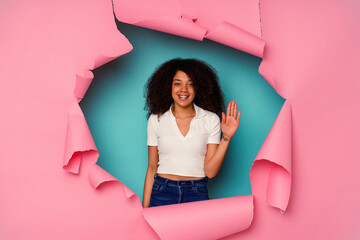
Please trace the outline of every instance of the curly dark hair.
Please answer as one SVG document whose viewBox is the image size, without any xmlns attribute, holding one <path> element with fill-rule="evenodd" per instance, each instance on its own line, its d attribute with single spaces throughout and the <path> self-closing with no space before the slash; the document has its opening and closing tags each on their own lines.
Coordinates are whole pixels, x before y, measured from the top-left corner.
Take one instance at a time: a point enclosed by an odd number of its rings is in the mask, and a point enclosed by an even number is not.
<svg viewBox="0 0 360 240">
<path fill-rule="evenodd" d="M 218 81 L 218 77 L 215 70 L 211 66 L 200 60 L 194 59 L 186 59 L 176 58 L 168 61 L 159 66 L 150 77 L 144 89 L 146 101 L 145 110 L 148 110 L 147 118 L 152 114 L 158 114 L 159 117 L 168 110 L 173 102 L 172 93 L 171 95 L 173 78 L 178 70 L 185 72 L 193 82 L 195 93 L 195 97 L 193 101 L 196 105 L 204 109 L 216 113 L 220 118 L 224 108 L 224 97 Z"/>
</svg>

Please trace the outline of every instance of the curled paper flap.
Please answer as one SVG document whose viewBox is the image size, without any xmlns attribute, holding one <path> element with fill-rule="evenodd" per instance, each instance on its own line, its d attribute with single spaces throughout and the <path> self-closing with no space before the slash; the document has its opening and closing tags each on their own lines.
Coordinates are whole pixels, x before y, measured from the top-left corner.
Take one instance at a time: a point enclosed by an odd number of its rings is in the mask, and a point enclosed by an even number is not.
<svg viewBox="0 0 360 240">
<path fill-rule="evenodd" d="M 97 189 L 107 182 L 117 182 L 121 183 L 121 184 L 124 189 L 124 193 L 127 198 L 130 198 L 136 194 L 133 192 L 127 187 L 109 173 L 95 163 L 96 164 L 93 164 L 91 168 L 88 177 L 89 175 L 89 180 L 91 185 L 96 189 Z"/>
<path fill-rule="evenodd" d="M 252 169 L 256 162 L 262 160 L 266 160 L 274 164 L 271 169 L 268 179 L 267 188 L 267 204 L 285 211 L 289 201 L 291 185 L 291 173 L 292 145 L 292 131 L 291 108 L 290 103 L 286 100 L 275 122 L 256 157 Z M 251 170 L 250 175 L 253 174 Z"/>
<path fill-rule="evenodd" d="M 286 100 L 280 112 L 267 136 L 264 142 L 255 159 L 255 160 L 266 159 L 271 161 L 283 167 L 291 174 L 291 146 L 292 142 L 291 125 L 291 106 L 288 100 Z"/>
<path fill-rule="evenodd" d="M 92 81 L 94 76 L 92 72 L 90 70 L 86 70 L 81 74 L 76 74 L 76 80 L 74 92 L 74 96 L 77 98 L 78 102 L 83 98 Z"/>
<path fill-rule="evenodd" d="M 134 192 L 129 189 L 126 185 L 122 185 L 124 186 L 123 190 L 124 188 L 124 193 L 127 198 L 130 198 L 134 196 L 137 196 Z"/>
<path fill-rule="evenodd" d="M 144 213 L 145 218 L 157 233 L 161 239 L 170 239 L 174 240 L 191 239 L 203 240 L 212 239 L 218 239 L 247 229 L 251 224 L 253 217 L 253 195 L 246 195 L 248 196 L 231 197 L 227 198 L 202 201 L 171 205 L 167 205 L 159 207 L 145 208 Z M 183 231 L 179 231 L 180 226 Z"/>
<path fill-rule="evenodd" d="M 82 112 L 78 103 L 74 102 L 69 109 L 68 116 L 69 117 L 68 124 L 65 147 L 65 155 L 63 168 L 68 171 L 75 174 L 79 173 L 81 161 L 83 157 L 83 153 L 89 151 L 97 151 L 94 141 L 92 137 L 84 116 Z M 89 173 L 89 180 L 91 185 L 96 189 L 100 187 L 104 183 L 114 181 L 120 181 L 118 180 L 110 174 L 95 163 L 92 166 Z M 135 194 L 128 188 L 122 184 L 124 188 L 124 193 L 127 198 L 131 198 Z"/>
<path fill-rule="evenodd" d="M 69 160 L 68 164 L 63 166 L 63 168 L 69 172 L 77 174 L 80 170 L 80 166 L 82 158 L 82 153 L 80 152 L 74 152 L 74 153 L 71 158 L 71 160 Z"/>
<path fill-rule="evenodd" d="M 91 168 L 88 177 L 89 175 L 89 180 L 91 185 L 96 189 L 102 184 L 106 182 L 114 181 L 118 181 L 118 180 L 102 168 L 95 163 L 96 164 L 93 164 Z"/>
<path fill-rule="evenodd" d="M 66 136 L 65 145 L 65 150 L 63 166 L 67 171 L 74 173 L 79 173 L 79 169 L 81 158 L 81 152 L 88 151 L 97 151 L 97 149 L 94 142 L 90 131 L 83 114 L 78 103 L 74 101 L 70 107 L 68 113 L 68 120 Z M 72 163 L 70 162 L 75 161 Z"/>
<path fill-rule="evenodd" d="M 290 195 L 291 187 L 291 177 L 288 171 L 286 170 L 282 167 L 278 165 L 273 165 L 273 166 L 270 171 L 268 179 L 267 191 L 266 194 L 267 203 L 272 206 L 276 207 L 284 211 L 286 210 L 288 203 Z"/>
<path fill-rule="evenodd" d="M 220 43 L 234 48 L 240 50 L 262 58 L 263 56 L 263 51 L 265 43 L 264 40 L 228 22 L 224 21 L 214 29 L 208 32 L 205 37 L 209 39 Z"/>
<path fill-rule="evenodd" d="M 283 97 L 286 97 L 283 94 L 279 93 L 278 88 L 277 88 L 275 80 L 272 74 L 273 73 L 273 69 L 272 71 L 271 66 L 268 66 L 265 59 L 264 58 L 259 67 L 258 73 L 259 72 L 261 76 L 262 75 L 265 80 L 270 84 L 272 88 L 276 91 Z"/>
</svg>

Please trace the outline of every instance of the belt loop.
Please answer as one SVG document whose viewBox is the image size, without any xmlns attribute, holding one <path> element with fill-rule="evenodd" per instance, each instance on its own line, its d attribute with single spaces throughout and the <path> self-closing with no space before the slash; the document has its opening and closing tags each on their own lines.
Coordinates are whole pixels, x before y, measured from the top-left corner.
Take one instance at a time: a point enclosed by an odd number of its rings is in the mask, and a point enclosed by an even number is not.
<svg viewBox="0 0 360 240">
<path fill-rule="evenodd" d="M 194 188 L 195 185 L 194 180 L 191 180 L 192 185 Z"/>
<path fill-rule="evenodd" d="M 167 182 L 170 180 L 166 178 L 164 184 L 165 185 L 167 185 Z"/>
</svg>

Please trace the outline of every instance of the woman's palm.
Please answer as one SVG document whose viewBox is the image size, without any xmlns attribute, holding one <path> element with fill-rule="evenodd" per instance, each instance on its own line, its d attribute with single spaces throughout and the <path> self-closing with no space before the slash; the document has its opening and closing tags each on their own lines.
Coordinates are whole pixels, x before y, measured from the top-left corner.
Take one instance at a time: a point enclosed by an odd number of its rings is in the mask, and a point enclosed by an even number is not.
<svg viewBox="0 0 360 240">
<path fill-rule="evenodd" d="M 237 115 L 237 105 L 234 100 L 232 101 L 230 101 L 227 107 L 227 113 L 222 113 L 222 118 L 221 127 L 223 135 L 224 136 L 227 138 L 232 138 L 236 131 L 239 125 L 239 124 L 240 117 L 241 113 L 240 109 Z"/>
</svg>

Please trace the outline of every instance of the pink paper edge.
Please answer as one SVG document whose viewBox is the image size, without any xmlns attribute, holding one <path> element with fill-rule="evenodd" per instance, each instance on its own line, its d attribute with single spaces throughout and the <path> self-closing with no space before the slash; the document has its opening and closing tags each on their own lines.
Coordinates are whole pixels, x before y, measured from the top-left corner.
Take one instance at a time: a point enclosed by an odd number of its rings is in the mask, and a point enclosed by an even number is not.
<svg viewBox="0 0 360 240">
<path fill-rule="evenodd" d="M 236 49 L 251 54 L 260 58 L 262 58 L 264 49 L 265 43 L 263 39 L 251 33 L 226 21 L 222 21 L 217 27 L 213 29 L 208 31 L 204 37 L 211 40 Z M 235 38 L 227 38 L 223 36 L 236 35 L 238 36 Z"/>
<path fill-rule="evenodd" d="M 142 19 L 139 21 L 134 21 L 128 20 L 121 16 L 118 9 L 118 5 L 114 4 L 114 8 L 115 15 L 118 21 L 125 23 L 171 34 L 196 40 L 201 41 L 206 38 L 224 45 L 243 51 L 261 58 L 263 57 L 263 52 L 265 44 L 263 39 L 227 21 L 222 21 L 219 25 L 212 29 L 209 29 L 197 23 L 196 20 L 183 17 L 176 15 L 164 15 L 146 19 Z M 239 40 L 235 40 L 224 37 L 224 31 L 229 33 L 229 31 L 234 33 L 238 36 Z M 186 16 L 185 12 L 181 13 Z M 195 16 L 193 12 L 191 15 Z M 181 30 L 178 29 L 180 25 Z M 260 25 L 260 18 L 259 23 Z"/>
<path fill-rule="evenodd" d="M 254 195 L 244 195 L 242 196 L 232 197 L 216 199 L 212 199 L 207 201 L 186 203 L 179 205 L 168 205 L 157 207 L 147 208 L 143 211 L 145 218 L 152 227 L 162 239 L 172 239 L 176 240 L 181 239 L 189 239 L 191 234 L 192 239 L 214 239 L 215 235 L 217 240 L 224 237 L 244 231 L 250 227 L 254 216 Z M 183 233 L 173 233 L 171 229 L 180 225 L 183 222 L 184 228 L 190 228 L 195 229 L 190 234 L 187 232 Z M 217 228 L 215 234 L 212 226 L 221 226 L 222 224 L 226 225 L 228 229 Z M 188 215 L 192 215 L 193 217 L 191 222 Z M 228 211 L 228 210 L 232 205 L 234 210 Z M 203 222 L 202 218 L 207 219 L 207 222 Z M 182 220 L 185 214 L 186 219 L 182 222 Z M 168 219 L 170 221 L 161 221 L 164 219 Z M 198 216 L 206 216 L 199 219 Z M 197 210 L 197 214 L 193 213 Z M 215 215 L 217 217 L 210 217 Z M 205 229 L 198 229 L 202 227 Z"/>
<path fill-rule="evenodd" d="M 264 161 L 270 162 L 273 166 L 268 178 L 266 192 L 267 200 L 267 204 L 273 207 L 278 208 L 283 211 L 285 211 L 289 201 L 291 190 L 291 181 L 292 139 L 292 114 L 291 105 L 288 100 L 286 100 L 266 138 L 257 155 L 250 170 L 250 178 L 251 180 L 252 170 L 256 164 L 260 164 Z M 285 152 L 285 156 L 283 156 L 283 152 Z M 253 183 L 251 183 L 252 187 Z"/>
</svg>

